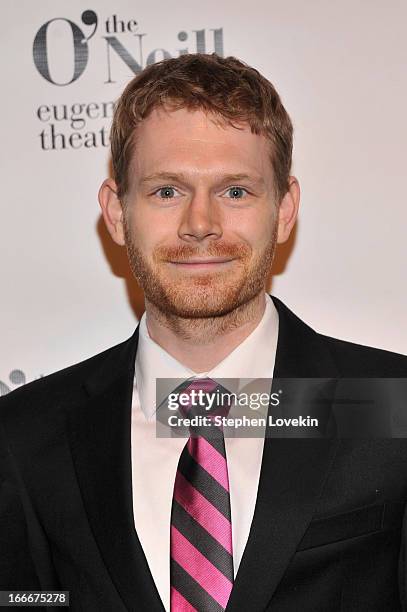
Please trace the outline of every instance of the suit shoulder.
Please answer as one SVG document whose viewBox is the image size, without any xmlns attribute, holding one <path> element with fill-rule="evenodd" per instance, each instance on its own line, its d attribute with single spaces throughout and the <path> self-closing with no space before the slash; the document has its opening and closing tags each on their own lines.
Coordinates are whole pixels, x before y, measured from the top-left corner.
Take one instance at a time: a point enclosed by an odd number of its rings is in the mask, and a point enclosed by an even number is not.
<svg viewBox="0 0 407 612">
<path fill-rule="evenodd" d="M 407 377 L 407 356 L 402 354 L 374 347 L 359 344 L 319 334 L 326 343 L 338 368 L 344 376 L 352 376 L 356 375 L 370 377 Z"/>
<path fill-rule="evenodd" d="M 276 296 L 270 295 L 278 311 L 280 322 L 283 321 L 286 332 L 284 342 L 291 342 L 294 351 L 298 351 L 299 346 L 308 346 L 306 360 L 313 353 L 309 351 L 324 349 L 321 360 L 325 359 L 333 362 L 340 376 L 352 378 L 356 377 L 377 378 L 383 377 L 390 378 L 407 378 L 407 356 L 397 353 L 336 338 L 320 333 L 307 324 L 292 311 Z"/>
<path fill-rule="evenodd" d="M 128 341 L 128 339 L 103 351 L 81 361 L 28 383 L 12 391 L 0 398 L 0 420 L 5 419 L 10 414 L 24 410 L 28 406 L 42 407 L 62 401 L 81 387 L 83 382 L 94 372 L 100 371 L 107 359 L 115 359 L 115 354 L 119 355 L 123 347 Z"/>
</svg>

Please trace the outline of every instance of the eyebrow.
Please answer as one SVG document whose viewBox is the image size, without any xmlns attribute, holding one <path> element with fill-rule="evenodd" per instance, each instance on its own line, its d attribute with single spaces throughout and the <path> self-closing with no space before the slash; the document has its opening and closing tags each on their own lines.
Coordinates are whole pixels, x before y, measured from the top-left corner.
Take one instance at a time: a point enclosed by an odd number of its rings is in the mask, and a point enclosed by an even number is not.
<svg viewBox="0 0 407 612">
<path fill-rule="evenodd" d="M 246 181 L 257 187 L 265 186 L 264 179 L 259 175 L 254 176 L 244 173 L 230 173 L 218 175 L 218 182 L 220 183 Z M 181 181 L 186 182 L 188 181 L 187 176 L 183 173 L 179 173 L 157 172 L 139 179 L 141 184 L 145 184 L 156 180 L 175 181 Z"/>
</svg>

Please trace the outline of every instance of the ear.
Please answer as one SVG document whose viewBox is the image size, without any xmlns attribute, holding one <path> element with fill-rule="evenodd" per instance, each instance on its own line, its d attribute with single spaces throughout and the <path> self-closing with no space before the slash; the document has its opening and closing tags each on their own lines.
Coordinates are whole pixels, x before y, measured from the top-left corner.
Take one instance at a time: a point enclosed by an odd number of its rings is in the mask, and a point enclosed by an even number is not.
<svg viewBox="0 0 407 612">
<path fill-rule="evenodd" d="M 109 177 L 102 184 L 99 191 L 98 198 L 105 224 L 114 242 L 122 247 L 125 244 L 123 226 L 123 210 L 122 205 L 117 195 L 117 187 L 115 181 Z"/>
<path fill-rule="evenodd" d="M 282 243 L 286 242 L 296 221 L 298 213 L 300 198 L 300 188 L 298 180 L 293 176 L 289 176 L 289 189 L 283 197 L 280 203 L 278 211 L 278 231 L 277 242 Z"/>
</svg>

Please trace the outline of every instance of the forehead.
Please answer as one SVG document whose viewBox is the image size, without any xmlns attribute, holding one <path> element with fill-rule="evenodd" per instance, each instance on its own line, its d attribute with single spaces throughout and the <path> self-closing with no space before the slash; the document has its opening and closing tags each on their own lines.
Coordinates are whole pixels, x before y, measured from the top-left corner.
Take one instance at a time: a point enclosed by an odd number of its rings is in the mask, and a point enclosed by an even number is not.
<svg viewBox="0 0 407 612">
<path fill-rule="evenodd" d="M 252 134 L 249 124 L 235 124 L 239 127 L 233 127 L 211 115 L 200 110 L 191 111 L 186 109 L 168 110 L 160 107 L 154 110 L 137 128 L 135 135 L 135 147 L 132 162 L 136 177 L 159 171 L 176 172 L 181 170 L 193 174 L 217 173 L 221 171 L 230 172 L 254 172 L 261 175 L 266 179 L 271 175 L 270 144 L 263 134 Z"/>
</svg>

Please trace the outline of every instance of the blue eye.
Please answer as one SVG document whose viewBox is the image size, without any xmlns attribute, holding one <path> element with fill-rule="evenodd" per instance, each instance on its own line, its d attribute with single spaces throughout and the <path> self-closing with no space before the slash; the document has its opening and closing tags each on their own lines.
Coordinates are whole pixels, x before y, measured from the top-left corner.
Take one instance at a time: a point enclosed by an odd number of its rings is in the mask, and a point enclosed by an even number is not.
<svg viewBox="0 0 407 612">
<path fill-rule="evenodd" d="M 157 190 L 156 194 L 158 194 L 160 198 L 165 199 L 172 199 L 175 195 L 176 191 L 174 187 L 169 186 L 165 186 Z"/>
<path fill-rule="evenodd" d="M 241 199 L 247 192 L 245 188 L 234 186 L 227 190 L 227 193 L 231 194 L 231 199 Z"/>
</svg>

